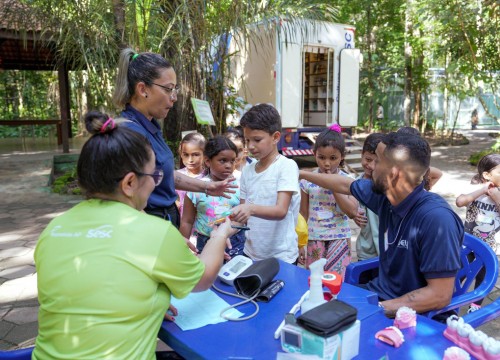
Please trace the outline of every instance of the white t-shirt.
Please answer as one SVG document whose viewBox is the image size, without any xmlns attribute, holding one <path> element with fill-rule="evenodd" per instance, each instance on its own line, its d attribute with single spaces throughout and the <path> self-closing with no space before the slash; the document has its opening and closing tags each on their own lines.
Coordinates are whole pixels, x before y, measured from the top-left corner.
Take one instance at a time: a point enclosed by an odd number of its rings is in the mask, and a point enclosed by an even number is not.
<svg viewBox="0 0 500 360">
<path fill-rule="evenodd" d="M 289 263 L 295 262 L 298 256 L 298 237 L 295 231 L 300 206 L 299 171 L 298 166 L 294 161 L 283 156 L 280 157 L 264 171 L 257 174 L 255 170 L 256 162 L 246 165 L 243 169 L 240 185 L 241 199 L 246 202 L 264 206 L 275 206 L 279 191 L 289 191 L 293 192 L 292 198 L 287 214 L 284 219 L 278 221 L 274 220 L 267 220 L 251 216 L 247 223 L 250 228 L 246 233 L 246 239 L 244 253 L 255 261 L 275 257 Z"/>
</svg>

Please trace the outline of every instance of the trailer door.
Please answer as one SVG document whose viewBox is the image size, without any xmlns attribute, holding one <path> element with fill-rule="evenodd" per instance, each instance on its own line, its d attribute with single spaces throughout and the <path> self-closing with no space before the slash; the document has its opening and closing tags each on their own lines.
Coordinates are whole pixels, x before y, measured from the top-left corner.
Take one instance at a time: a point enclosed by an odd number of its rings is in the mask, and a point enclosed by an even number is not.
<svg viewBox="0 0 500 360">
<path fill-rule="evenodd" d="M 284 44 L 284 42 L 280 44 L 281 49 L 277 49 L 279 55 L 281 55 L 279 73 L 276 77 L 281 81 L 277 81 L 277 93 L 281 95 L 277 97 L 280 101 L 277 107 L 281 114 L 283 127 L 296 127 L 300 126 L 301 120 L 302 94 L 302 50 L 300 45 L 293 43 Z"/>
<path fill-rule="evenodd" d="M 350 127 L 357 126 L 358 118 L 358 101 L 360 58 L 360 53 L 359 49 L 342 49 L 340 52 L 340 71 L 339 94 L 338 124 L 344 127 Z"/>
</svg>

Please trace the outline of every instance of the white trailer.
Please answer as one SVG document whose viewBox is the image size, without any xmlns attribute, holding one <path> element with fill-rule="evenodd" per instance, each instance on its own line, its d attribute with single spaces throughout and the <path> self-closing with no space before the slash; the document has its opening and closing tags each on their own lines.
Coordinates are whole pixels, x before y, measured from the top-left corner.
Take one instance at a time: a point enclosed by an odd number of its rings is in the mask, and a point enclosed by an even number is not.
<svg viewBox="0 0 500 360">
<path fill-rule="evenodd" d="M 281 115 L 284 131 L 280 145 L 280 149 L 284 155 L 310 155 L 314 136 L 326 126 L 336 123 L 345 128 L 356 126 L 358 113 L 358 93 L 360 54 L 354 47 L 355 28 L 351 26 L 318 21 L 304 20 L 295 21 L 277 20 L 270 25 L 261 23 L 250 26 L 246 37 L 235 33 L 229 43 L 229 53 L 235 54 L 232 58 L 232 85 L 238 93 L 248 104 L 242 112 L 257 103 L 269 103 L 275 106 Z"/>
</svg>

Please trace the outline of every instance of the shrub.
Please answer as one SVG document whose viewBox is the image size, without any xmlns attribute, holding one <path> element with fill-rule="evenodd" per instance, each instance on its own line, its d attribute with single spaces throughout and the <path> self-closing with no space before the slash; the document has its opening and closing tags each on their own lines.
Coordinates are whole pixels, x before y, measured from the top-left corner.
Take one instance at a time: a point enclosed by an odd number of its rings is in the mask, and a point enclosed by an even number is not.
<svg viewBox="0 0 500 360">
<path fill-rule="evenodd" d="M 52 191 L 55 193 L 64 194 L 77 195 L 81 195 L 82 192 L 78 185 L 76 174 L 76 169 L 71 170 L 65 173 L 54 181 L 52 185 Z"/>
</svg>

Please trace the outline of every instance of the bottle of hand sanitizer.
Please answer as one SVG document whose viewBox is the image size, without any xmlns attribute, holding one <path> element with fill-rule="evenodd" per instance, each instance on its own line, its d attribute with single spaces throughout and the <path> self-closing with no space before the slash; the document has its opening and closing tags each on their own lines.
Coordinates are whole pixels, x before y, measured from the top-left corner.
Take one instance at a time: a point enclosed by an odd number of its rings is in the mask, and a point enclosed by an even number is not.
<svg viewBox="0 0 500 360">
<path fill-rule="evenodd" d="M 310 283 L 310 293 L 308 299 L 303 302 L 301 306 L 301 315 L 308 311 L 317 306 L 327 302 L 324 298 L 323 291 L 322 279 L 324 272 L 324 266 L 326 262 L 325 257 L 316 261 L 309 266 L 311 272 Z"/>
</svg>

